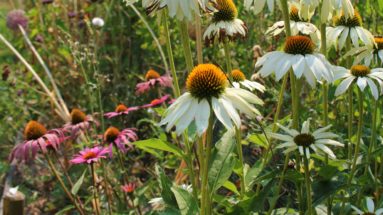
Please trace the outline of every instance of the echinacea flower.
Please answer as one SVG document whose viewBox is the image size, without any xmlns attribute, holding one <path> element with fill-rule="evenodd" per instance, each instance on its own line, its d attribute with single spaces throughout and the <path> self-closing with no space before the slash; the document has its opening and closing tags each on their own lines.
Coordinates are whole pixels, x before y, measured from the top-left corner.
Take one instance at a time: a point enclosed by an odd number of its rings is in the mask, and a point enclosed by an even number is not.
<svg viewBox="0 0 383 215">
<path fill-rule="evenodd" d="M 96 27 L 103 27 L 105 23 L 103 19 L 99 17 L 96 17 L 92 19 L 92 24 Z"/>
<path fill-rule="evenodd" d="M 268 8 L 270 12 L 272 12 L 274 11 L 275 3 L 276 0 L 245 0 L 244 3 L 245 8 L 248 10 L 249 10 L 253 9 L 255 14 L 257 14 L 261 12 L 267 3 Z"/>
<path fill-rule="evenodd" d="M 170 76 L 166 75 L 161 76 L 159 73 L 152 69 L 149 69 L 145 76 L 145 82 L 138 83 L 136 86 L 136 94 L 142 94 L 157 86 L 164 87 L 171 87 L 172 85 L 172 79 Z"/>
<path fill-rule="evenodd" d="M 296 4 L 290 3 L 290 24 L 291 34 L 292 36 L 299 35 L 305 35 L 310 36 L 310 37 L 319 47 L 320 43 L 321 37 L 319 29 L 313 24 L 309 22 L 309 19 L 304 19 L 300 16 L 299 11 L 300 11 L 299 6 L 300 5 Z M 278 21 L 265 32 L 266 36 L 267 35 L 275 36 L 278 35 L 282 32 L 285 31 L 285 25 L 284 21 Z"/>
<path fill-rule="evenodd" d="M 246 88 L 251 91 L 257 90 L 263 93 L 265 91 L 265 87 L 261 84 L 255 81 L 251 81 L 246 79 L 245 75 L 238 69 L 234 69 L 236 70 L 231 71 L 231 76 L 233 79 L 233 87 L 238 88 L 239 88 L 242 86 Z"/>
<path fill-rule="evenodd" d="M 359 215 L 383 215 L 383 208 L 377 209 L 375 209 L 375 205 L 373 199 L 370 197 L 366 197 L 366 210 L 363 210 L 359 209 L 352 205 L 353 210 Z"/>
<path fill-rule="evenodd" d="M 126 115 L 130 113 L 132 111 L 139 110 L 140 108 L 136 106 L 132 107 L 128 107 L 123 104 L 119 104 L 116 108 L 114 112 L 109 112 L 104 114 L 104 116 L 108 118 L 112 118 L 117 116 Z"/>
<path fill-rule="evenodd" d="M 152 100 L 149 104 L 142 105 L 141 108 L 148 108 L 157 107 L 161 105 L 167 101 L 170 97 L 171 96 L 167 94 L 167 95 L 160 97 L 162 98 Z"/>
<path fill-rule="evenodd" d="M 107 144 L 109 144 L 109 154 L 111 158 L 112 156 L 113 150 L 113 146 L 114 146 L 119 150 L 124 153 L 125 153 L 130 149 L 134 147 L 129 143 L 136 141 L 137 141 L 138 138 L 136 133 L 136 129 L 131 128 L 127 128 L 121 131 L 115 127 L 111 126 L 105 132 L 103 137 L 103 141 Z"/>
<path fill-rule="evenodd" d="M 300 4 L 302 9 L 300 13 L 303 18 L 307 18 L 315 9 L 321 5 L 321 22 L 325 22 L 330 19 L 334 15 L 338 15 L 342 12 L 347 19 L 352 17 L 356 14 L 355 13 L 353 6 L 350 0 L 300 0 Z"/>
<path fill-rule="evenodd" d="M 175 17 L 179 20 L 187 20 L 191 21 L 195 14 L 199 14 L 199 6 L 197 1 L 193 0 L 186 0 L 188 1 L 182 0 L 143 0 L 142 5 L 145 9 L 148 15 L 150 15 L 166 7 L 168 8 L 170 18 L 171 17 Z"/>
<path fill-rule="evenodd" d="M 330 145 L 342 147 L 345 145 L 337 141 L 331 139 L 339 136 L 327 130 L 331 127 L 331 125 L 318 129 L 313 132 L 310 132 L 310 121 L 308 120 L 303 123 L 301 131 L 298 131 L 294 129 L 290 129 L 278 124 L 278 127 L 282 129 L 286 134 L 271 133 L 271 137 L 284 142 L 276 147 L 277 149 L 286 148 L 283 153 L 288 153 L 295 150 L 298 150 L 301 156 L 304 156 L 309 159 L 310 157 L 310 149 L 316 153 L 324 153 L 329 155 L 329 157 L 335 159 L 336 157 L 332 150 L 326 145 Z"/>
<path fill-rule="evenodd" d="M 130 183 L 126 184 L 122 186 L 121 187 L 122 191 L 126 193 L 130 193 L 129 194 L 134 192 L 136 188 L 136 184 L 134 183 Z"/>
<path fill-rule="evenodd" d="M 285 42 L 284 51 L 276 51 L 270 52 L 260 58 L 255 65 L 256 69 L 260 68 L 259 73 L 261 76 L 266 77 L 270 75 L 274 72 L 278 82 L 291 68 L 298 79 L 304 76 L 309 84 L 314 88 L 317 81 L 321 81 L 323 77 L 327 82 L 332 82 L 333 78 L 332 66 L 330 64 L 322 54 L 315 52 L 315 45 L 309 37 L 297 35 L 288 37 Z"/>
<path fill-rule="evenodd" d="M 151 206 L 154 211 L 163 211 L 166 207 L 166 205 L 162 197 L 155 197 L 157 198 L 153 198 L 148 202 Z"/>
<path fill-rule="evenodd" d="M 345 56 L 345 57 L 350 56 L 355 56 L 354 61 L 354 65 L 363 62 L 367 66 L 368 66 L 372 63 L 376 64 L 377 65 L 383 65 L 383 37 L 379 36 L 375 36 L 374 39 L 374 43 L 372 44 L 367 44 L 366 46 L 360 47 L 356 47 L 350 50 Z"/>
<path fill-rule="evenodd" d="M 345 45 L 346 41 L 348 37 L 350 38 L 353 46 L 355 47 L 359 47 L 359 40 L 365 45 L 370 45 L 374 43 L 374 39 L 371 33 L 367 30 L 362 27 L 362 18 L 356 10 L 355 15 L 349 18 L 347 18 L 343 15 L 336 17 L 334 23 L 335 27 L 326 27 L 327 35 L 327 40 L 328 44 L 334 45 L 337 49 L 341 50 Z"/>
<path fill-rule="evenodd" d="M 18 31 L 20 26 L 24 29 L 26 29 L 28 26 L 28 19 L 26 16 L 24 11 L 19 9 L 15 9 L 17 10 L 13 10 L 8 13 L 6 21 L 6 24 L 8 28 L 14 31 Z"/>
<path fill-rule="evenodd" d="M 79 109 L 75 108 L 71 111 L 70 117 L 71 115 L 71 121 L 65 124 L 63 128 L 66 131 L 72 132 L 71 133 L 72 138 L 74 138 L 81 132 L 88 130 L 92 124 L 98 125 L 98 122 L 94 120 L 92 116 L 88 115 L 87 115 Z"/>
<path fill-rule="evenodd" d="M 363 92 L 367 85 L 369 86 L 373 96 L 377 101 L 379 97 L 379 90 L 374 81 L 375 80 L 377 82 L 381 89 L 380 91 L 383 92 L 383 68 L 379 68 L 371 69 L 369 67 L 362 65 L 354 65 L 349 70 L 345 68 L 341 67 L 335 67 L 334 71 L 336 79 L 343 79 L 337 88 L 335 92 L 335 96 L 338 96 L 344 93 L 351 85 L 354 81 L 362 92 Z"/>
<path fill-rule="evenodd" d="M 167 124 L 166 129 L 168 132 L 175 124 L 177 135 L 181 134 L 189 125 L 194 120 L 197 130 L 197 134 L 200 135 L 207 129 L 209 122 L 210 114 L 214 114 L 217 118 L 225 127 L 229 129 L 233 128 L 233 123 L 239 129 L 241 122 L 238 110 L 246 114 L 251 117 L 255 117 L 262 114 L 251 104 L 257 104 L 262 105 L 263 101 L 247 90 L 234 88 L 228 88 L 228 81 L 226 76 L 220 68 L 212 64 L 200 64 L 192 70 L 187 79 L 186 84 L 187 92 L 178 98 L 165 112 L 166 117 L 160 122 L 161 126 Z"/>
<path fill-rule="evenodd" d="M 85 164 L 83 163 L 90 164 L 96 162 L 97 162 L 101 159 L 106 157 L 105 155 L 110 152 L 109 151 L 108 148 L 106 148 L 99 146 L 95 146 L 97 147 L 90 148 L 86 148 L 78 153 L 74 157 L 70 162 L 74 164 Z"/>
<path fill-rule="evenodd" d="M 65 139 L 64 133 L 59 129 L 48 130 L 41 124 L 36 121 L 30 121 L 26 126 L 24 131 L 24 135 L 25 141 L 16 145 L 13 149 L 9 157 L 10 160 L 27 161 L 31 160 L 35 158 L 38 151 L 41 150 L 44 154 L 49 150 L 47 149 L 57 150 L 60 143 L 62 143 Z"/>
<path fill-rule="evenodd" d="M 244 22 L 237 18 L 238 12 L 233 0 L 217 0 L 214 6 L 218 10 L 214 12 L 211 24 L 207 28 L 203 36 L 206 44 L 212 44 L 216 39 L 220 42 L 225 42 L 223 41 L 227 39 L 231 41 L 235 40 L 238 38 L 245 38 L 247 34 L 248 30 Z"/>
</svg>

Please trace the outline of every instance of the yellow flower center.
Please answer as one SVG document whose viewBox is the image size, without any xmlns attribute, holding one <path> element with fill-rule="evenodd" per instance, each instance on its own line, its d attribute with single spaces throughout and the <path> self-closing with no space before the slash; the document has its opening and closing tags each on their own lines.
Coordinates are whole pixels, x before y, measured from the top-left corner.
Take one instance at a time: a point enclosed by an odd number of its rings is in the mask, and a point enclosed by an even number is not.
<svg viewBox="0 0 383 215">
<path fill-rule="evenodd" d="M 315 143 L 315 139 L 313 135 L 307 133 L 303 133 L 301 134 L 300 134 L 294 137 L 294 141 L 298 146 L 309 147 L 310 145 Z"/>
<path fill-rule="evenodd" d="M 292 6 L 290 10 L 290 20 L 292 20 L 296 22 L 302 21 L 299 15 L 299 10 L 296 6 Z"/>
<path fill-rule="evenodd" d="M 231 71 L 231 75 L 234 81 L 236 82 L 240 82 L 245 80 L 246 78 L 244 74 L 238 69 L 234 69 L 236 70 Z"/>
<path fill-rule="evenodd" d="M 120 132 L 116 127 L 110 126 L 112 127 L 110 127 L 105 131 L 104 135 L 104 139 L 106 142 L 111 143 L 115 141 L 118 136 Z"/>
<path fill-rule="evenodd" d="M 362 65 L 355 65 L 353 66 L 352 66 L 350 70 L 352 75 L 355 76 L 359 77 L 363 77 L 367 75 L 371 72 L 369 67 Z"/>
<path fill-rule="evenodd" d="M 47 133 L 47 129 L 41 124 L 36 121 L 29 121 L 26 126 L 24 132 L 24 136 L 26 140 L 35 140 L 41 137 Z"/>
<path fill-rule="evenodd" d="M 310 38 L 306 36 L 302 36 L 298 35 L 299 36 L 291 36 L 286 39 L 284 50 L 287 53 L 296 55 L 299 54 L 305 55 L 306 54 L 311 54 L 313 53 L 315 48 L 315 44 L 313 42 Z"/>
<path fill-rule="evenodd" d="M 379 50 L 383 49 L 383 37 L 379 36 L 380 37 L 377 36 L 373 38 L 375 39 L 374 40 L 377 45 L 377 49 Z"/>
<path fill-rule="evenodd" d="M 223 92 L 227 86 L 227 78 L 221 69 L 216 66 L 212 64 L 200 64 L 195 67 L 189 75 L 186 82 L 186 87 L 193 97 L 200 99 L 209 99 L 212 97 L 219 97 Z"/>
<path fill-rule="evenodd" d="M 129 109 L 123 104 L 121 104 L 117 106 L 115 110 L 115 112 L 119 113 L 124 112 Z"/>
<path fill-rule="evenodd" d="M 152 69 L 148 70 L 148 71 L 145 76 L 146 81 L 153 79 L 155 79 L 160 78 L 160 74 L 154 70 Z"/>
<path fill-rule="evenodd" d="M 355 13 L 353 17 L 347 19 L 344 15 L 339 16 L 341 17 L 336 17 L 334 22 L 336 26 L 344 26 L 351 27 L 362 26 L 362 19 L 360 15 L 356 10 Z"/>
<path fill-rule="evenodd" d="M 76 108 L 74 108 L 71 113 L 71 121 L 73 125 L 74 123 L 74 125 L 85 121 L 86 117 L 85 113 L 84 113 L 80 110 Z"/>
<path fill-rule="evenodd" d="M 97 156 L 97 154 L 96 153 L 92 151 L 89 151 L 87 152 L 83 155 L 83 159 L 87 160 L 90 159 L 98 157 Z"/>
<path fill-rule="evenodd" d="M 214 13 L 213 18 L 213 22 L 226 21 L 231 21 L 235 19 L 238 15 L 238 12 L 233 0 L 216 0 L 216 4 L 215 6 L 218 11 Z"/>
</svg>

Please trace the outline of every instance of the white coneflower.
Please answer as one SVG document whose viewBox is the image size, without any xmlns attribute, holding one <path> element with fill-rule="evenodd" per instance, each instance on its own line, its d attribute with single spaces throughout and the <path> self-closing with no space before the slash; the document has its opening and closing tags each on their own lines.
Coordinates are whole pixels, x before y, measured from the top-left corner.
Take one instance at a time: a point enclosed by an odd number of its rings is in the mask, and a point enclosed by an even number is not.
<svg viewBox="0 0 383 215">
<path fill-rule="evenodd" d="M 192 20 L 195 14 L 199 14 L 199 6 L 198 1 L 192 0 L 142 0 L 142 4 L 148 14 L 150 15 L 166 7 L 168 8 L 170 18 L 171 17 L 175 17 L 180 20 Z"/>
<path fill-rule="evenodd" d="M 347 18 L 343 15 L 336 17 L 334 23 L 335 27 L 326 27 L 327 35 L 327 43 L 333 45 L 340 50 L 344 47 L 345 44 L 348 37 L 350 38 L 353 46 L 355 47 L 359 47 L 359 40 L 366 45 L 370 45 L 374 43 L 374 39 L 371 33 L 367 30 L 362 27 L 362 18 L 356 10 L 353 17 Z"/>
<path fill-rule="evenodd" d="M 322 2 L 321 14 L 321 18 L 322 22 L 325 22 L 330 19 L 334 15 L 333 12 L 335 12 L 335 15 L 340 15 L 338 14 L 343 13 L 347 19 L 353 17 L 355 12 L 351 2 L 350 0 L 300 0 L 301 9 L 300 13 L 303 18 L 307 19 L 310 14 L 318 7 L 319 7 L 321 2 Z"/>
<path fill-rule="evenodd" d="M 103 19 L 99 17 L 96 17 L 92 19 L 92 24 L 97 27 L 103 27 L 105 23 Z"/>
<path fill-rule="evenodd" d="M 253 10 L 255 14 L 257 14 L 261 12 L 267 3 L 268 8 L 270 12 L 272 12 L 274 11 L 275 3 L 276 0 L 245 0 L 244 3 L 245 8 L 248 10 Z"/>
<path fill-rule="evenodd" d="M 186 87 L 188 91 L 181 96 L 169 107 L 165 113 L 166 117 L 160 122 L 161 126 L 167 124 L 166 129 L 168 132 L 175 124 L 177 135 L 181 134 L 189 125 L 193 121 L 195 121 L 198 135 L 202 135 L 207 129 L 209 122 L 210 114 L 214 114 L 217 118 L 226 128 L 231 129 L 233 125 L 239 128 L 241 123 L 240 116 L 238 111 L 242 112 L 251 117 L 255 117 L 261 113 L 251 104 L 263 104 L 262 100 L 247 90 L 234 88 L 228 88 L 228 81 L 226 76 L 220 68 L 212 64 L 200 64 L 194 68 L 187 78 Z"/>
<path fill-rule="evenodd" d="M 349 51 L 346 55 L 347 56 L 355 56 L 354 61 L 354 65 L 357 64 L 361 63 L 363 61 L 364 64 L 368 66 L 372 63 L 374 63 L 377 65 L 383 65 L 383 37 L 379 36 L 375 36 L 374 38 L 374 42 L 373 44 L 369 44 L 365 46 L 361 47 L 356 47 Z"/>
<path fill-rule="evenodd" d="M 343 79 L 337 88 L 335 92 L 335 96 L 342 94 L 355 82 L 361 91 L 364 91 L 367 85 L 370 87 L 373 97 L 377 100 L 379 96 L 379 90 L 374 81 L 375 80 L 377 82 L 381 89 L 380 91 L 383 92 L 383 68 L 379 68 L 371 69 L 369 67 L 362 65 L 354 65 L 349 70 L 345 68 L 341 67 L 335 67 L 334 71 L 335 79 Z"/>
<path fill-rule="evenodd" d="M 212 44 L 216 39 L 222 43 L 225 39 L 234 40 L 238 38 L 245 38 L 247 34 L 248 30 L 244 22 L 237 18 L 238 12 L 236 7 L 232 0 L 216 0 L 216 4 L 213 5 L 217 10 L 213 15 L 212 22 L 207 28 L 203 36 L 206 44 Z"/>
<path fill-rule="evenodd" d="M 300 132 L 294 129 L 290 129 L 278 124 L 281 129 L 287 133 L 285 134 L 270 133 L 271 137 L 285 142 L 275 148 L 286 148 L 283 153 L 288 153 L 295 150 L 298 150 L 301 156 L 306 156 L 309 160 L 310 156 L 310 149 L 316 153 L 323 153 L 328 154 L 331 158 L 335 159 L 336 157 L 332 150 L 326 145 L 330 145 L 342 147 L 345 145 L 337 141 L 331 139 L 339 137 L 333 133 L 328 131 L 331 125 L 318 129 L 313 132 L 310 132 L 310 124 L 309 119 L 303 123 L 302 128 Z"/>
<path fill-rule="evenodd" d="M 242 86 L 246 88 L 251 91 L 257 90 L 263 93 L 265 91 L 265 87 L 261 84 L 255 81 L 251 81 L 246 79 L 245 75 L 238 69 L 236 69 L 230 72 L 232 73 L 230 74 L 233 79 L 233 83 L 232 83 L 235 88 L 239 88 Z"/>
<path fill-rule="evenodd" d="M 314 42 L 319 46 L 321 42 L 320 41 L 321 35 L 320 37 L 320 32 L 317 27 L 313 24 L 309 22 L 309 19 L 304 19 L 300 16 L 299 11 L 300 11 L 299 6 L 299 5 L 293 2 L 291 3 L 290 4 L 290 27 L 292 36 L 297 35 L 309 35 Z M 279 21 L 275 23 L 274 24 L 274 25 L 269 28 L 268 29 L 265 34 L 275 36 L 279 34 L 284 31 L 285 31 L 285 25 L 284 21 Z"/>
<path fill-rule="evenodd" d="M 260 69 L 258 73 L 265 77 L 271 75 L 274 71 L 277 81 L 281 79 L 291 68 L 297 78 L 305 77 L 309 84 L 313 87 L 315 87 L 316 82 L 321 80 L 322 78 L 331 83 L 333 79 L 332 67 L 323 55 L 319 53 L 315 53 L 315 45 L 309 37 L 305 36 L 290 36 L 286 40 L 284 51 L 277 51 L 269 52 L 257 61 L 255 67 Z"/>
<path fill-rule="evenodd" d="M 376 210 L 374 202 L 371 197 L 366 197 L 366 209 L 368 210 L 363 210 L 359 209 L 352 205 L 351 206 L 355 212 L 359 215 L 382 215 L 383 213 L 383 208 L 377 209 Z"/>
</svg>

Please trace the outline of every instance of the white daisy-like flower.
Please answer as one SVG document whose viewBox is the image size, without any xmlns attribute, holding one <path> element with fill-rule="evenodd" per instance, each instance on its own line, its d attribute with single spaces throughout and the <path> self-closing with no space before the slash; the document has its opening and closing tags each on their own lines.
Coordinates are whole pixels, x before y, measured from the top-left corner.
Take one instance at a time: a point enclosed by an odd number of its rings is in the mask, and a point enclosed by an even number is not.
<svg viewBox="0 0 383 215">
<path fill-rule="evenodd" d="M 232 0 L 216 0 L 216 4 L 213 5 L 217 9 L 213 14 L 212 22 L 207 28 L 204 33 L 203 37 L 206 44 L 210 44 L 217 40 L 222 43 L 225 39 L 234 40 L 238 38 L 245 38 L 247 34 L 248 30 L 245 23 L 241 20 L 237 18 L 238 12 L 236 7 Z"/>
<path fill-rule="evenodd" d="M 153 210 L 158 211 L 163 211 L 166 207 L 165 203 L 162 197 L 158 197 L 151 199 L 148 203 L 150 204 L 153 209 Z"/>
<path fill-rule="evenodd" d="M 327 43 L 333 45 L 340 50 L 345 46 L 346 40 L 349 36 L 354 47 L 359 47 L 359 41 L 366 45 L 372 45 L 374 42 L 374 38 L 370 32 L 362 27 L 362 18 L 356 10 L 355 14 L 352 18 L 347 18 L 343 15 L 336 18 L 334 23 L 335 27 L 326 27 L 327 35 Z"/>
<path fill-rule="evenodd" d="M 379 68 L 371 69 L 369 67 L 362 65 L 355 65 L 350 68 L 352 69 L 347 69 L 343 67 L 338 66 L 334 68 L 335 80 L 339 79 L 343 79 L 338 86 L 335 92 L 335 96 L 338 96 L 346 92 L 349 87 L 355 82 L 361 91 L 364 91 L 367 85 L 369 86 L 373 96 L 376 101 L 379 97 L 379 90 L 374 80 L 377 82 L 380 87 L 380 91 L 383 92 L 383 68 Z"/>
<path fill-rule="evenodd" d="M 314 88 L 317 81 L 321 81 L 322 78 L 329 82 L 333 81 L 332 67 L 323 55 L 319 53 L 314 53 L 315 45 L 309 37 L 300 35 L 288 37 L 286 40 L 284 51 L 274 51 L 268 53 L 259 59 L 255 65 L 256 69 L 260 68 L 259 73 L 260 75 L 265 77 L 270 75 L 274 72 L 278 82 L 291 68 L 298 79 L 304 76 L 309 84 Z"/>
<path fill-rule="evenodd" d="M 165 112 L 166 117 L 160 122 L 161 126 L 167 124 L 166 129 L 168 131 L 175 125 L 178 136 L 194 121 L 196 125 L 197 134 L 202 135 L 207 129 L 209 122 L 210 114 L 214 114 L 217 119 L 229 130 L 235 126 L 239 128 L 241 124 L 240 116 L 238 112 L 239 111 L 251 117 L 255 117 L 262 114 L 251 104 L 257 104 L 262 105 L 263 101 L 247 90 L 234 88 L 228 88 L 228 81 L 226 76 L 220 68 L 212 64 L 200 64 L 194 68 L 187 78 L 186 87 L 188 91 L 178 98 Z"/>
<path fill-rule="evenodd" d="M 292 36 L 297 35 L 306 35 L 310 36 L 314 43 L 315 42 L 319 47 L 321 42 L 320 39 L 321 37 L 319 29 L 313 24 L 304 19 L 300 17 L 299 13 L 300 9 L 299 10 L 299 5 L 294 2 L 290 3 L 290 27 Z M 276 36 L 277 35 L 284 31 L 285 31 L 285 25 L 284 21 L 278 21 L 266 31 L 266 35 Z"/>
<path fill-rule="evenodd" d="M 92 24 L 97 27 L 103 27 L 105 23 L 103 19 L 99 17 L 96 17 L 92 19 Z"/>
<path fill-rule="evenodd" d="M 321 2 L 322 2 L 321 14 L 321 18 L 322 22 L 326 22 L 326 21 L 331 19 L 333 15 L 338 15 L 341 13 L 343 13 L 347 19 L 353 17 L 355 13 L 354 9 L 350 0 L 300 0 L 300 4 L 302 9 L 300 12 L 301 17 L 307 19 L 314 10 L 318 7 L 319 7 Z"/>
<path fill-rule="evenodd" d="M 263 93 L 265 90 L 265 86 L 255 81 L 251 81 L 246 79 L 245 75 L 238 69 L 236 69 L 230 72 L 232 73 L 230 74 L 233 80 L 232 84 L 234 88 L 239 88 L 242 86 L 246 88 L 251 91 L 257 90 Z"/>
<path fill-rule="evenodd" d="M 366 197 L 366 203 L 367 211 L 364 211 L 359 209 L 352 205 L 353 210 L 359 215 L 364 215 L 368 214 L 375 215 L 382 215 L 383 213 L 383 208 L 377 209 L 375 209 L 375 205 L 373 200 L 370 197 Z"/>
<path fill-rule="evenodd" d="M 310 156 L 310 149 L 316 153 L 322 153 L 328 154 L 331 159 L 336 159 L 336 157 L 332 150 L 326 145 L 329 145 L 342 147 L 345 145 L 337 141 L 331 139 L 339 136 L 327 130 L 330 129 L 331 125 L 318 129 L 313 132 L 310 132 L 310 121 L 308 120 L 303 123 L 303 124 L 300 132 L 294 129 L 290 129 L 278 124 L 279 129 L 280 128 L 287 133 L 286 134 L 270 133 L 271 137 L 284 142 L 276 147 L 277 149 L 286 148 L 283 153 L 288 153 L 295 150 L 298 150 L 301 156 L 306 156 L 309 160 Z"/>
<path fill-rule="evenodd" d="M 363 62 L 366 66 L 370 66 L 371 62 L 377 65 L 383 65 L 383 37 L 377 36 L 374 37 L 374 42 L 373 44 L 369 44 L 365 46 L 361 47 L 357 47 L 350 50 L 345 56 L 345 57 L 350 56 L 354 56 L 354 65 L 361 63 L 363 60 Z"/>
<path fill-rule="evenodd" d="M 244 3 L 245 8 L 248 10 L 253 10 L 255 14 L 257 14 L 261 12 L 267 3 L 268 8 L 270 12 L 273 12 L 274 10 L 275 4 L 275 0 L 245 0 Z"/>
<path fill-rule="evenodd" d="M 192 20 L 195 14 L 199 14 L 199 2 L 194 0 L 143 0 L 141 5 L 145 8 L 146 12 L 150 15 L 166 7 L 168 8 L 168 13 L 171 18 L 175 17 L 180 20 Z"/>
</svg>

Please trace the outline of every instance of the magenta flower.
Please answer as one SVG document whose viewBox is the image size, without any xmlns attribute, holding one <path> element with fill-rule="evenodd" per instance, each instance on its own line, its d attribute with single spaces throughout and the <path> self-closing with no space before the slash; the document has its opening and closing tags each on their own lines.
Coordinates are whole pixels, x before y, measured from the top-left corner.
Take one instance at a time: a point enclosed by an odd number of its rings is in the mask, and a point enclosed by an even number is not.
<svg viewBox="0 0 383 215">
<path fill-rule="evenodd" d="M 162 97 L 161 98 L 152 100 L 149 104 L 142 105 L 141 107 L 144 108 L 158 107 L 159 106 L 166 102 L 166 99 L 167 101 L 170 97 L 170 95 L 166 95 Z"/>
<path fill-rule="evenodd" d="M 107 129 L 104 134 L 104 142 L 108 144 L 109 144 L 109 156 L 112 157 L 113 150 L 113 146 L 116 146 L 117 149 L 124 153 L 125 153 L 129 150 L 127 149 L 131 149 L 134 147 L 129 143 L 136 141 L 137 141 L 138 138 L 134 128 L 128 128 L 121 131 L 115 127 L 112 126 Z"/>
<path fill-rule="evenodd" d="M 62 130 L 58 129 L 54 129 L 49 131 L 41 124 L 36 121 L 30 121 L 26 126 L 24 132 L 25 141 L 16 145 L 13 149 L 9 157 L 10 162 L 14 160 L 20 161 L 24 161 L 26 162 L 34 159 L 38 151 L 42 150 L 43 153 L 47 153 L 48 150 L 58 150 L 58 146 L 66 139 Z"/>
<path fill-rule="evenodd" d="M 160 74 L 155 71 L 151 69 L 146 73 L 145 78 L 145 82 L 138 83 L 136 86 L 136 94 L 142 94 L 148 91 L 152 88 L 156 87 L 157 85 L 161 87 L 171 87 L 172 85 L 172 79 L 170 76 L 166 75 L 160 76 Z"/>
<path fill-rule="evenodd" d="M 13 10 L 8 13 L 6 21 L 6 24 L 8 28 L 14 31 L 18 31 L 20 26 L 25 29 L 28 27 L 28 19 L 26 16 L 24 11 L 23 10 L 17 9 L 18 10 Z"/>
<path fill-rule="evenodd" d="M 81 110 L 75 108 L 75 109 L 72 110 L 71 115 L 71 121 L 65 124 L 63 128 L 66 131 L 71 132 L 71 138 L 73 139 L 77 137 L 80 133 L 80 131 L 85 131 L 89 129 L 91 125 L 92 124 L 96 124 L 94 125 L 98 126 L 98 122 L 97 121 L 93 119 L 93 117 L 89 115 L 85 115 Z"/>
<path fill-rule="evenodd" d="M 70 162 L 74 164 L 81 164 L 85 163 L 90 164 L 97 161 L 102 158 L 106 158 L 105 154 L 109 153 L 109 149 L 104 147 L 98 146 L 91 148 L 86 148 L 78 153 L 78 154 L 74 156 L 74 157 Z"/>
<path fill-rule="evenodd" d="M 136 185 L 135 183 L 130 183 L 126 184 L 122 186 L 121 187 L 122 191 L 126 193 L 133 193 L 135 191 Z"/>
<path fill-rule="evenodd" d="M 138 110 L 140 108 L 138 107 L 126 107 L 125 105 L 121 104 L 117 106 L 114 112 L 109 112 L 104 114 L 105 117 L 110 118 L 111 118 L 122 115 L 126 115 L 130 113 L 132 111 Z"/>
</svg>

